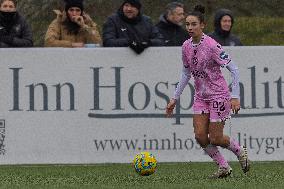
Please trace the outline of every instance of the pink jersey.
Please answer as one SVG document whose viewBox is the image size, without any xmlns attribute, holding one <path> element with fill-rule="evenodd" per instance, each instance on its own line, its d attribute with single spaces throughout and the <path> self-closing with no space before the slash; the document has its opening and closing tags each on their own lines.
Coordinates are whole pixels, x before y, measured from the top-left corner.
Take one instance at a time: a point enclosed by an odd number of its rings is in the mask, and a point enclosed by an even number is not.
<svg viewBox="0 0 284 189">
<path fill-rule="evenodd" d="M 192 38 L 185 41 L 182 47 L 182 56 L 184 68 L 187 69 L 194 78 L 195 90 L 195 98 L 203 100 L 212 100 L 218 98 L 230 98 L 230 92 L 227 83 L 224 78 L 221 71 L 220 67 L 224 67 L 231 62 L 231 58 L 227 55 L 221 46 L 215 40 L 204 34 L 199 44 L 193 44 Z"/>
</svg>

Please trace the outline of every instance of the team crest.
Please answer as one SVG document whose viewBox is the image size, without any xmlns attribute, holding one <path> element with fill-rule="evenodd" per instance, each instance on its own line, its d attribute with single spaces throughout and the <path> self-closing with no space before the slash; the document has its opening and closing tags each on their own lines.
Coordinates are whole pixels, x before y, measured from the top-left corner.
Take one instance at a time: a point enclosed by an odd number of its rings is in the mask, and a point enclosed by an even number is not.
<svg viewBox="0 0 284 189">
<path fill-rule="evenodd" d="M 228 53 L 227 55 L 225 51 L 224 51 L 220 54 L 220 58 L 223 60 L 227 60 L 229 58 Z"/>
</svg>

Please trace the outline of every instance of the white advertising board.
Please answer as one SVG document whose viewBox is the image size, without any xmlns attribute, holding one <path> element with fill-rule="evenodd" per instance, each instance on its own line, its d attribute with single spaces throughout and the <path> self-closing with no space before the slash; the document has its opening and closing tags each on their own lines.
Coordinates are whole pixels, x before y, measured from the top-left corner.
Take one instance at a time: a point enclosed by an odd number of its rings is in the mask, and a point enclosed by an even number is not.
<svg viewBox="0 0 284 189">
<path fill-rule="evenodd" d="M 192 120 L 193 87 L 192 80 L 182 94 L 181 104 L 177 107 L 174 118 L 165 118 L 165 109 L 167 101 L 173 94 L 175 86 L 179 79 L 182 66 L 181 59 L 181 48 L 177 47 L 169 48 L 148 48 L 142 55 L 137 55 L 127 48 L 104 48 L 74 49 L 52 48 L 16 49 L 1 49 L 0 70 L 1 77 L 0 84 L 1 88 L 0 109 L 0 164 L 50 164 L 70 163 L 74 164 L 87 163 L 126 163 L 131 162 L 135 154 L 141 151 L 151 151 L 157 158 L 159 162 L 211 161 L 197 145 L 193 135 Z M 234 47 L 226 49 L 239 67 L 240 73 L 242 110 L 239 115 L 226 124 L 226 133 L 235 138 L 243 145 L 248 146 L 250 158 L 255 161 L 284 160 L 284 68 L 283 64 L 284 56 L 284 47 Z M 223 150 L 229 160 L 237 160 L 231 153 Z M 229 79 L 229 72 L 224 70 L 225 76 Z"/>
</svg>

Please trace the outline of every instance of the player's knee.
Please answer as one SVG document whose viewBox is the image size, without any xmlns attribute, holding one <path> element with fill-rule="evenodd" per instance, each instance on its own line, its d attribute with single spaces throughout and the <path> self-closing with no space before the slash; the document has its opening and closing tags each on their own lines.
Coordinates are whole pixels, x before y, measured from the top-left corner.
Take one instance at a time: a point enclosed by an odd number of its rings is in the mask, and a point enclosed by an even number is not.
<svg viewBox="0 0 284 189">
<path fill-rule="evenodd" d="M 203 134 L 195 134 L 195 138 L 198 143 L 199 143 L 201 147 L 206 147 L 208 144 L 208 136 L 207 136 Z"/>
<path fill-rule="evenodd" d="M 209 136 L 209 138 L 210 144 L 217 145 L 219 145 L 221 142 L 220 138 L 218 137 L 213 136 Z"/>
</svg>

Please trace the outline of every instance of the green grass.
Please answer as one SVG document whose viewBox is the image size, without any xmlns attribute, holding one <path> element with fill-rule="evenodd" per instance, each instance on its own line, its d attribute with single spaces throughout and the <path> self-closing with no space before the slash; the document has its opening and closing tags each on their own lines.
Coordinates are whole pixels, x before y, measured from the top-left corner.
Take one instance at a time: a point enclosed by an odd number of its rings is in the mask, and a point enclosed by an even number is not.
<svg viewBox="0 0 284 189">
<path fill-rule="evenodd" d="M 233 175 L 231 178 L 212 180 L 206 178 L 216 169 L 214 163 L 167 163 L 159 164 L 156 173 L 150 176 L 138 176 L 130 164 L 113 164 L 91 165 L 50 165 L 28 166 L 0 166 L 0 188 L 40 189 L 41 188 L 99 188 L 122 189 L 131 188 L 148 188 L 163 189 L 167 188 L 171 189 L 196 188 L 204 189 L 205 188 L 214 188 L 218 189 L 225 188 L 259 189 L 266 188 L 284 188 L 284 162 L 254 162 L 251 170 L 248 175 L 244 175 L 241 171 L 238 162 L 231 163 L 233 170 Z"/>
</svg>

